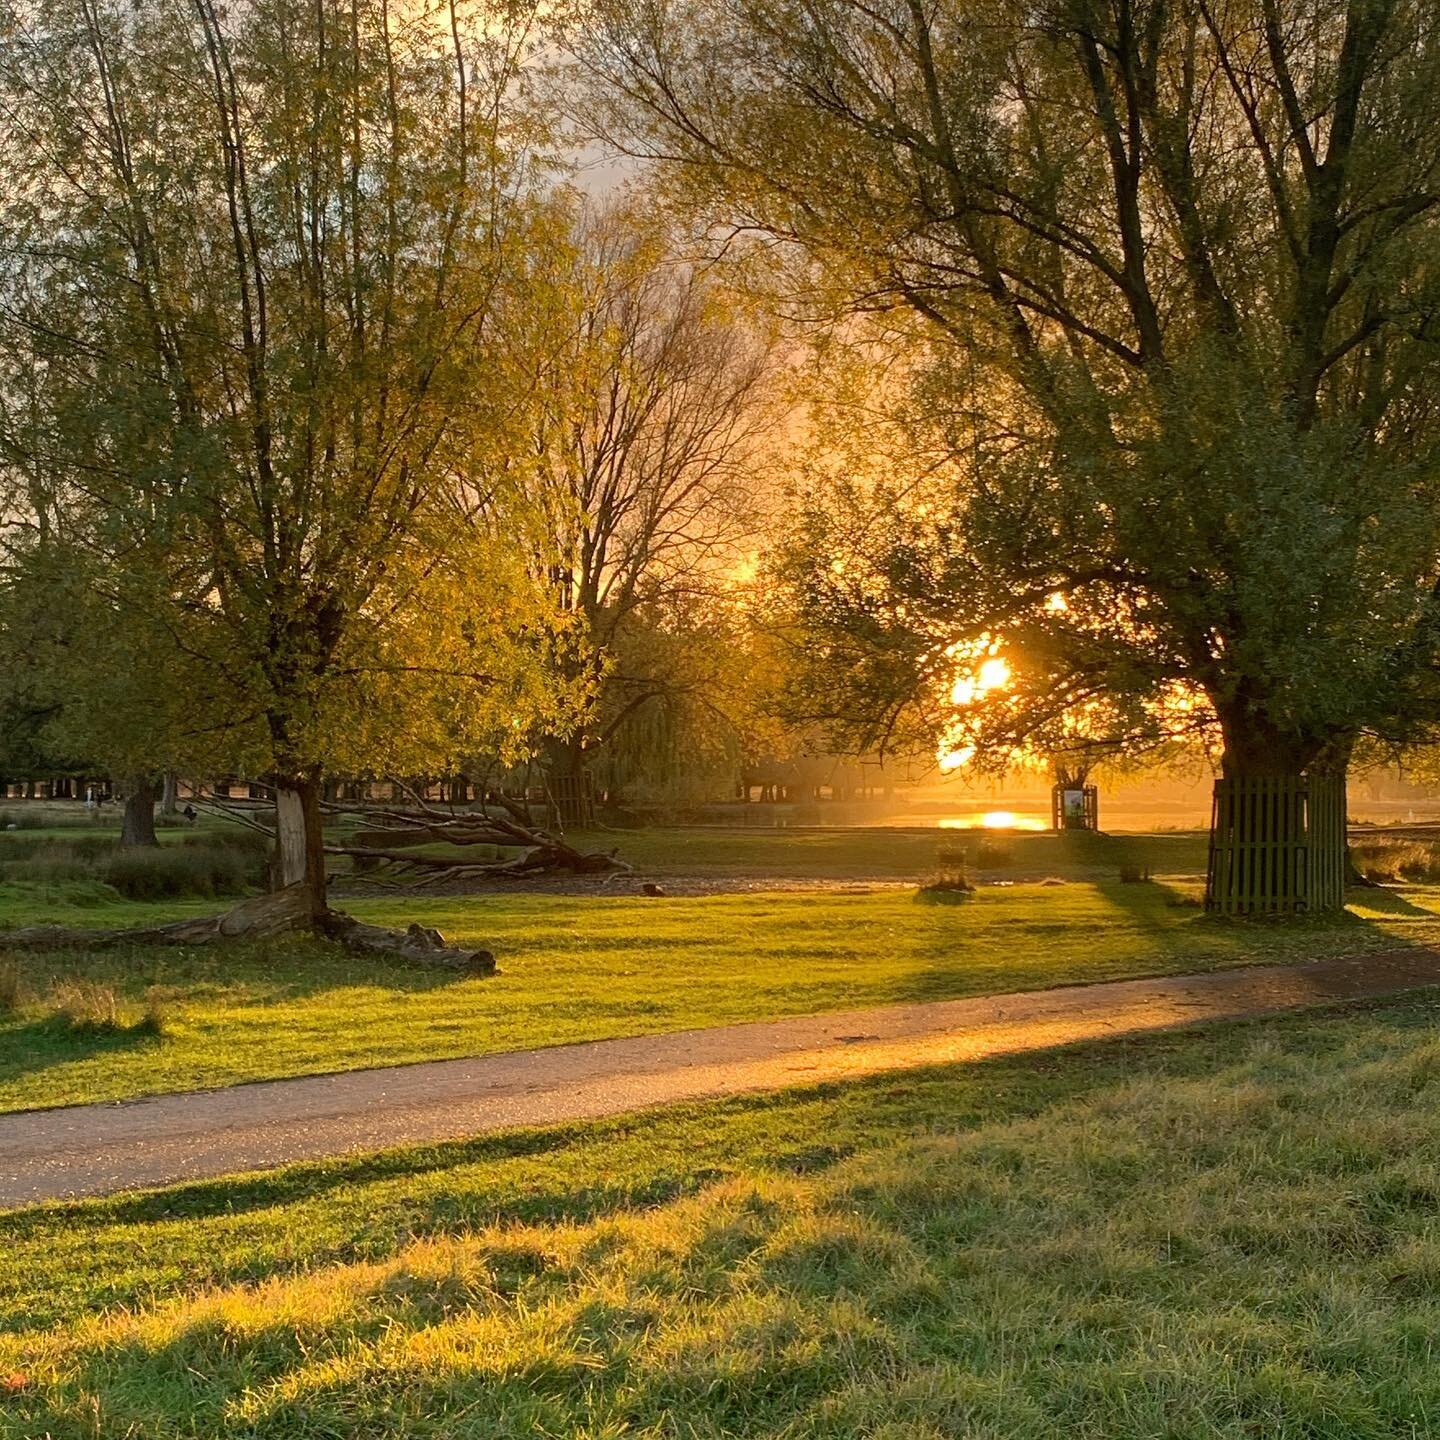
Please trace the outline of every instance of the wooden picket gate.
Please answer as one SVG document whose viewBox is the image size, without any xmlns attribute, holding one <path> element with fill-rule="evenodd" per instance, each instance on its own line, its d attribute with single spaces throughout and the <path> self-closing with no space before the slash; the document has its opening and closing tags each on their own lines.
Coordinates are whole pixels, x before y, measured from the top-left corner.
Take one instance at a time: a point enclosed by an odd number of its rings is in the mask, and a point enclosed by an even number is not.
<svg viewBox="0 0 1440 1440">
<path fill-rule="evenodd" d="M 1341 776 L 1275 776 L 1216 780 L 1214 792 L 1205 908 L 1220 915 L 1278 915 L 1343 909 L 1346 853 L 1345 790 Z"/>
<path fill-rule="evenodd" d="M 548 781 L 545 794 L 552 812 L 551 824 L 557 825 L 561 830 L 593 827 L 596 817 L 596 796 L 593 778 L 588 771 L 577 776 L 565 775 L 552 776 Z"/>
</svg>

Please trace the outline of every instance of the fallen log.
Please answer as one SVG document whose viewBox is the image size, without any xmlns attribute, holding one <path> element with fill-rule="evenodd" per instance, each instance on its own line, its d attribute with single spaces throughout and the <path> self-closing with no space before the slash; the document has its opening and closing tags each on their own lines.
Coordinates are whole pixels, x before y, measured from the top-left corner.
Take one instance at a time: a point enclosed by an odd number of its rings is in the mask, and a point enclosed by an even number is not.
<svg viewBox="0 0 1440 1440">
<path fill-rule="evenodd" d="M 55 925 L 41 925 L 0 932 L 0 950 L 54 951 L 69 949 L 105 949 L 142 944 L 165 945 L 202 944 L 237 938 L 264 938 L 313 930 L 359 953 L 375 953 L 414 964 L 440 967 L 468 974 L 489 975 L 496 972 L 495 956 L 486 949 L 461 949 L 448 946 L 439 931 L 413 924 L 402 932 L 363 923 L 342 912 L 326 909 L 318 919 L 313 915 L 308 890 L 300 884 L 245 900 L 217 916 L 194 918 L 156 926 L 125 927 L 95 930 Z"/>
<path fill-rule="evenodd" d="M 457 815 L 437 809 L 416 798 L 414 811 L 330 803 L 321 805 L 326 814 L 355 816 L 367 822 L 344 843 L 332 842 L 323 847 L 326 854 L 358 860 L 357 873 L 376 865 L 386 867 L 390 875 L 414 876 L 418 883 L 431 885 L 466 879 L 524 879 L 547 873 L 586 875 L 630 873 L 634 870 L 613 851 L 580 851 L 560 837 L 522 821 L 520 807 L 507 801 L 501 808 L 483 807 Z M 439 857 L 403 853 L 432 844 L 493 846 L 522 852 L 508 859 L 472 861 L 457 856 Z M 273 829 L 211 798 L 204 803 L 211 811 L 273 836 Z"/>
<path fill-rule="evenodd" d="M 461 950 L 449 947 L 438 930 L 413 923 L 403 932 L 368 925 L 342 912 L 330 911 L 322 928 L 325 933 L 352 950 L 384 954 L 418 965 L 443 967 L 469 974 L 493 975 L 497 969 L 494 955 L 485 949 Z"/>
<path fill-rule="evenodd" d="M 370 862 L 387 864 L 395 869 L 421 871 L 450 871 L 482 877 L 521 878 L 541 873 L 558 871 L 579 874 L 593 874 L 611 872 L 630 872 L 632 867 L 618 858 L 614 852 L 579 852 L 567 846 L 550 844 L 535 847 L 511 859 L 485 861 L 411 854 L 404 851 L 365 846 L 325 845 L 325 854 L 344 856 Z"/>
</svg>

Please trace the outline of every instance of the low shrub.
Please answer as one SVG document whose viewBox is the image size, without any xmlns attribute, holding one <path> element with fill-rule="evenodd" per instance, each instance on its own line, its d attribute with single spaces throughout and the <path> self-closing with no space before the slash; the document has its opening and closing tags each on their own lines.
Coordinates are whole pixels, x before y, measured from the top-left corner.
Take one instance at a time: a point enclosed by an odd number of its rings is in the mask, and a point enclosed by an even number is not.
<svg viewBox="0 0 1440 1440">
<path fill-rule="evenodd" d="M 93 860 L 114 850 L 117 844 L 117 837 L 113 834 L 80 834 L 60 840 L 45 835 L 8 833 L 0 832 L 0 864 L 49 857 L 63 857 L 68 859 Z"/>
<path fill-rule="evenodd" d="M 1119 870 L 1119 879 L 1121 883 L 1129 884 L 1146 883 L 1151 882 L 1153 877 L 1149 866 L 1134 862 L 1121 863 Z"/>
<path fill-rule="evenodd" d="M 237 826 L 227 826 L 226 828 L 210 830 L 188 834 L 180 840 L 180 847 L 187 849 L 223 849 L 262 859 L 268 859 L 273 843 L 269 836 L 259 831 Z"/>
<path fill-rule="evenodd" d="M 1378 883 L 1440 883 L 1440 847 L 1431 842 L 1393 839 L 1376 837 L 1351 846 L 1351 862 L 1365 878 Z"/>
<path fill-rule="evenodd" d="M 147 992 L 145 1008 L 138 1015 L 125 1013 L 113 986 L 81 977 L 73 977 L 59 981 L 50 995 L 50 1022 L 73 1034 L 93 1036 L 123 1035 L 161 1037 L 167 1032 L 167 1018 L 160 995 L 153 987 Z"/>
<path fill-rule="evenodd" d="M 19 859 L 0 858 L 0 881 L 28 881 L 53 886 L 68 882 L 93 880 L 96 873 L 94 861 L 77 854 L 69 846 L 51 845 L 33 851 L 28 857 Z"/>
<path fill-rule="evenodd" d="M 936 855 L 937 862 L 942 868 L 964 867 L 968 860 L 968 852 L 965 846 L 953 844 L 942 844 L 937 848 Z"/>
<path fill-rule="evenodd" d="M 104 880 L 127 900 L 152 900 L 188 897 L 208 898 L 241 894 L 252 884 L 258 883 L 263 867 L 234 847 L 226 845 L 186 845 L 115 850 L 104 862 L 101 870 Z"/>
<path fill-rule="evenodd" d="M 974 863 L 981 868 L 993 868 L 1011 865 L 1014 861 L 1014 850 L 1011 844 L 1003 840 L 986 839 L 981 841 L 977 847 L 974 856 Z"/>
<path fill-rule="evenodd" d="M 0 832 L 41 829 L 46 825 L 45 817 L 35 810 L 17 809 L 0 809 Z"/>
</svg>

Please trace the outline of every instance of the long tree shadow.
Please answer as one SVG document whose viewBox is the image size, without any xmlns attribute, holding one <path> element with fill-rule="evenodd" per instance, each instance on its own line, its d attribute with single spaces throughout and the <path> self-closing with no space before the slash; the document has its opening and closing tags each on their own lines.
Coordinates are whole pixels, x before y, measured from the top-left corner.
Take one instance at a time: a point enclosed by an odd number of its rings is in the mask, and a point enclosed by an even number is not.
<svg viewBox="0 0 1440 1440">
<path fill-rule="evenodd" d="M 122 1022 L 115 1025 L 72 1025 L 58 1015 L 46 1015 L 22 1024 L 8 1024 L 0 1034 L 0 1083 L 26 1078 L 75 1061 L 157 1047 L 164 1040 L 154 1026 L 141 1019 L 129 1024 Z"/>
<path fill-rule="evenodd" d="M 1355 887 L 1349 892 L 1347 898 L 1350 904 L 1364 909 L 1386 919 L 1402 919 L 1440 921 L 1440 913 L 1415 904 L 1404 892 L 1403 888 L 1384 885 Z M 1362 922 L 1375 923 L 1367 916 L 1356 915 Z"/>
<path fill-rule="evenodd" d="M 1347 893 L 1347 908 L 1337 913 L 1314 915 L 1223 917 L 1205 913 L 1200 885 L 1183 886 L 1156 877 L 1130 882 L 1108 882 L 1097 887 L 1109 900 L 1133 919 L 1155 929 L 1173 929 L 1176 911 L 1212 932 L 1255 935 L 1266 934 L 1340 932 L 1374 924 L 1388 918 L 1413 918 L 1440 922 L 1440 913 L 1419 907 L 1393 887 L 1355 888 Z M 1357 907 L 1377 914 L 1358 913 Z"/>
</svg>

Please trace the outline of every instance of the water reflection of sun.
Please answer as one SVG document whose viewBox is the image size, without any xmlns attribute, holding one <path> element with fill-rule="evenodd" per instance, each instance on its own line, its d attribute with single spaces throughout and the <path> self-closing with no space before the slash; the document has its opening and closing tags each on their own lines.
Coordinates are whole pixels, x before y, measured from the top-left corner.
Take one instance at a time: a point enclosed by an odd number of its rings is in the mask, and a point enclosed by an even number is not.
<svg viewBox="0 0 1440 1440">
<path fill-rule="evenodd" d="M 976 815 L 943 818 L 938 823 L 938 829 L 969 829 L 980 828 L 1002 830 L 1006 829 L 1042 831 L 1049 828 L 1045 821 L 1032 816 L 1020 815 L 1010 811 L 994 811 Z"/>
</svg>

